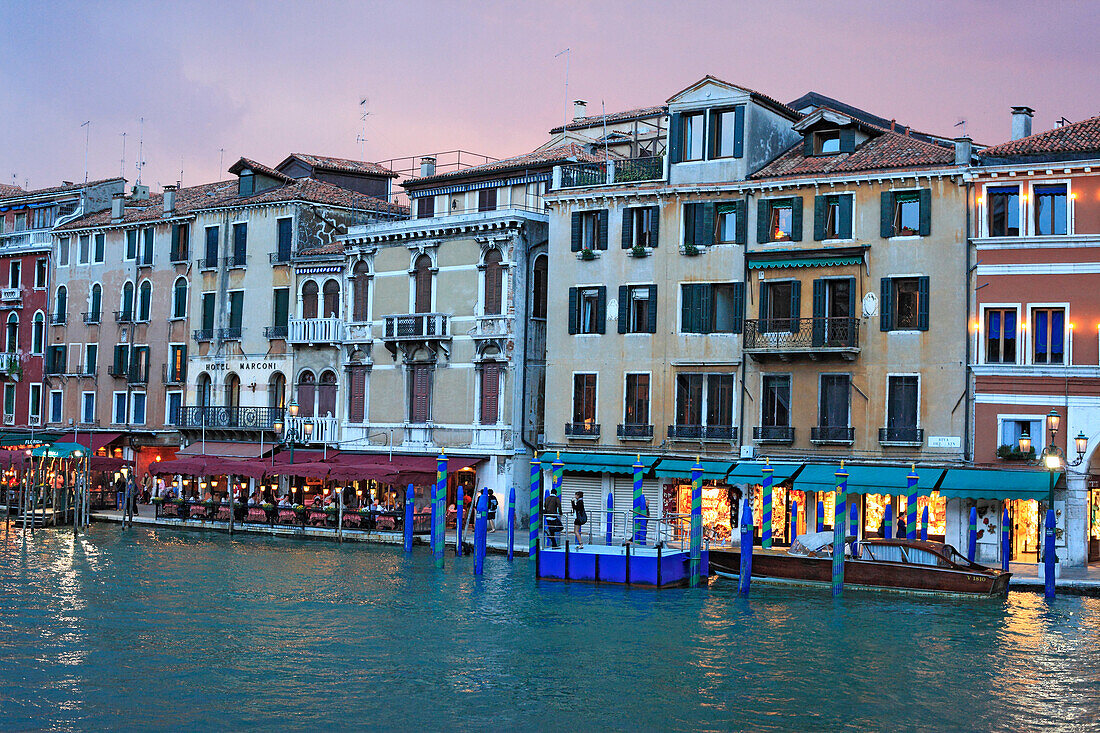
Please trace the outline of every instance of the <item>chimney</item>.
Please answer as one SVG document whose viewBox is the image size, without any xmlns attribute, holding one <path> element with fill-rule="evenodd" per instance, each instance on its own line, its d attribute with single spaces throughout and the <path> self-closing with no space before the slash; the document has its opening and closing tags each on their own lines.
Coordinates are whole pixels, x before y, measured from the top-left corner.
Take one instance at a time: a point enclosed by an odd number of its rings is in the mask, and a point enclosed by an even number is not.
<svg viewBox="0 0 1100 733">
<path fill-rule="evenodd" d="M 1012 108 L 1012 140 L 1017 140 L 1032 135 L 1032 120 L 1034 112 L 1032 108 L 1025 106 L 1016 106 Z"/>
<path fill-rule="evenodd" d="M 421 158 L 420 165 L 420 177 L 426 177 L 435 175 L 436 171 L 436 158 L 432 156 L 426 156 Z"/>
<path fill-rule="evenodd" d="M 972 151 L 972 139 L 966 136 L 955 138 L 955 165 L 968 165 L 971 163 Z"/>
<path fill-rule="evenodd" d="M 896 125 L 896 120 L 891 118 L 890 123 L 890 131 L 895 131 Z"/>
<path fill-rule="evenodd" d="M 149 186 L 141 184 L 135 184 L 132 188 L 131 196 L 135 201 L 144 200 L 148 200 L 150 195 L 150 190 Z"/>
<path fill-rule="evenodd" d="M 575 100 L 573 104 L 573 120 L 575 121 L 587 116 L 586 110 L 587 104 L 585 100 Z"/>
<path fill-rule="evenodd" d="M 176 204 L 176 193 L 177 187 L 174 185 L 167 185 L 164 187 L 163 200 L 163 209 L 165 215 L 170 215 L 175 212 Z"/>
<path fill-rule="evenodd" d="M 120 223 L 124 216 L 124 210 L 125 194 L 120 192 L 113 194 L 112 201 L 112 208 L 111 219 L 112 223 Z"/>
</svg>

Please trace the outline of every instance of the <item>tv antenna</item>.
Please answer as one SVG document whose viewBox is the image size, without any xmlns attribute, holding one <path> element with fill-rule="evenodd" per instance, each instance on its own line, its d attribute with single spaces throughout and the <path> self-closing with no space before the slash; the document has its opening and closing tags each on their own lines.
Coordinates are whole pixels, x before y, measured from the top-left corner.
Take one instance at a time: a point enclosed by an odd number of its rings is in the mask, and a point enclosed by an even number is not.
<svg viewBox="0 0 1100 733">
<path fill-rule="evenodd" d="M 139 120 L 139 151 L 135 165 L 137 172 L 136 184 L 140 185 L 142 180 L 142 173 L 145 162 L 143 155 L 144 118 L 142 116 Z"/>
<path fill-rule="evenodd" d="M 85 172 L 84 183 L 87 184 L 88 180 L 88 155 L 90 136 L 90 120 L 84 122 L 79 126 L 85 128 L 86 134 L 84 162 Z"/>
<path fill-rule="evenodd" d="M 557 58 L 563 55 L 565 56 L 565 76 L 563 110 L 563 139 L 565 134 L 565 127 L 568 123 L 568 113 L 569 95 L 568 91 L 569 71 L 569 65 L 571 53 L 571 48 L 568 47 L 557 54 L 553 58 Z"/>
<path fill-rule="evenodd" d="M 961 117 L 958 122 L 954 124 L 954 127 L 961 127 L 962 137 L 966 137 L 967 133 L 966 132 L 966 128 L 967 120 Z"/>
<path fill-rule="evenodd" d="M 219 176 L 224 170 L 224 148 L 219 148 Z"/>
<path fill-rule="evenodd" d="M 120 161 L 120 177 L 124 178 L 125 174 L 125 165 L 126 143 L 126 139 L 127 133 L 123 131 L 120 135 L 122 139 L 122 153 Z"/>
<path fill-rule="evenodd" d="M 364 96 L 360 98 L 359 106 L 360 110 L 361 132 L 357 135 L 356 140 L 360 147 L 360 160 L 365 160 L 365 143 L 367 142 L 366 131 L 367 119 L 370 115 L 369 108 L 369 97 Z"/>
</svg>

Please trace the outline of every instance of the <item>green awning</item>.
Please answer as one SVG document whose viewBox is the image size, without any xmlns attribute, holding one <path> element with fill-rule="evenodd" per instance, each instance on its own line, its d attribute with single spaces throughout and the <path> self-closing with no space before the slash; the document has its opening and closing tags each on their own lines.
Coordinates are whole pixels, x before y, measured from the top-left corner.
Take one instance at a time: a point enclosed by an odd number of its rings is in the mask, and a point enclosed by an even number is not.
<svg viewBox="0 0 1100 733">
<path fill-rule="evenodd" d="M 655 474 L 660 477 L 691 479 L 691 470 L 697 461 L 691 460 L 662 458 L 655 468 Z M 708 460 L 700 460 L 699 463 L 703 469 L 702 477 L 707 480 L 724 480 L 728 472 L 734 464 L 733 462 Z"/>
<path fill-rule="evenodd" d="M 940 485 L 940 494 L 946 497 L 1004 500 L 1019 499 L 1045 499 L 1049 496 L 1050 476 L 1048 470 L 1038 470 L 958 469 L 948 469 Z"/>
<path fill-rule="evenodd" d="M 862 265 L 862 257 L 852 257 L 812 257 L 748 261 L 748 269 L 792 268 L 851 265 Z"/>
<path fill-rule="evenodd" d="M 741 483 L 758 484 L 762 482 L 762 470 L 766 464 L 760 461 L 740 461 L 728 475 L 727 480 L 730 484 Z M 773 478 L 776 483 L 795 475 L 803 464 L 797 463 L 769 463 L 773 471 Z"/>
<path fill-rule="evenodd" d="M 859 494 L 877 494 L 900 495 L 905 494 L 908 486 L 907 478 L 912 468 L 896 466 L 873 466 L 845 465 L 845 469 L 848 474 L 848 492 Z M 840 468 L 839 464 L 807 464 L 794 482 L 793 487 L 798 490 L 814 492 L 832 492 L 836 486 L 836 473 Z M 928 495 L 935 489 L 945 470 L 941 469 L 922 468 L 917 471 L 918 478 L 917 489 L 919 494 Z"/>
<path fill-rule="evenodd" d="M 565 466 L 565 471 L 572 471 L 601 473 L 605 472 L 609 473 L 629 475 L 633 473 L 633 466 L 638 459 L 637 454 L 580 453 L 569 452 L 560 452 L 560 458 Z M 558 454 L 548 450 L 541 455 L 540 460 L 544 469 L 550 470 Z M 640 461 L 647 473 L 658 460 L 656 456 L 650 456 L 642 455 Z"/>
<path fill-rule="evenodd" d="M 87 448 L 77 443 L 53 443 L 52 445 L 36 447 L 32 451 L 32 455 L 37 458 L 45 457 L 52 458 L 67 458 L 87 455 Z"/>
<path fill-rule="evenodd" d="M 60 433 L 53 433 L 41 431 L 14 431 L 10 432 L 4 432 L 0 437 L 0 446 L 5 447 L 29 445 L 31 446 L 40 445 L 48 445 L 52 443 L 60 437 Z"/>
</svg>

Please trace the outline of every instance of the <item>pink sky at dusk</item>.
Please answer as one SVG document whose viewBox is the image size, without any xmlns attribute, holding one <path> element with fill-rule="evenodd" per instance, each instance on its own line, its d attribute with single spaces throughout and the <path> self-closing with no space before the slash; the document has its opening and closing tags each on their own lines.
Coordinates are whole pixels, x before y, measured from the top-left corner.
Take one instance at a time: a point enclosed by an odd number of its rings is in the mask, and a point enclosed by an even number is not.
<svg viewBox="0 0 1100 733">
<path fill-rule="evenodd" d="M 1010 105 L 1026 104 L 1036 109 L 1035 130 L 1048 129 L 1062 116 L 1074 121 L 1100 114 L 1100 75 L 1096 75 L 1100 4 L 1011 2 L 695 2 L 507 3 L 357 2 L 245 3 L 15 2 L 0 3 L 0 69 L 0 182 L 43 187 L 84 176 L 84 120 L 90 120 L 89 177 L 118 176 L 126 131 L 126 178 L 134 180 L 140 117 L 144 116 L 144 182 L 155 187 L 177 181 L 182 164 L 185 186 L 225 178 L 224 168 L 243 155 L 274 165 L 292 151 L 360 158 L 360 97 L 370 98 L 364 158 L 378 160 L 458 148 L 503 158 L 538 146 L 563 116 L 565 64 L 555 53 L 570 47 L 569 97 L 588 100 L 590 113 L 657 104 L 707 73 L 789 102 L 811 89 L 926 131 L 955 136 L 960 118 L 977 142 L 994 143 L 1008 139 Z"/>
</svg>

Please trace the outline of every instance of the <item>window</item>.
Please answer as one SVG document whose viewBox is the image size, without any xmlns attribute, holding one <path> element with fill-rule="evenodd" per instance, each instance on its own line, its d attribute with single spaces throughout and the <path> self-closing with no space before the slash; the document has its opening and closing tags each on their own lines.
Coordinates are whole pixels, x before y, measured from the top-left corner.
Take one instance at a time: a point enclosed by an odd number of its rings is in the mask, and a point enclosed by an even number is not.
<svg viewBox="0 0 1100 733">
<path fill-rule="evenodd" d="M 813 345 L 834 347 L 841 346 L 854 347 L 858 342 L 858 322 L 856 318 L 856 281 L 854 277 L 844 278 L 821 278 L 813 280 L 813 316 L 812 329 Z"/>
<path fill-rule="evenodd" d="M 681 124 L 680 148 L 682 152 L 682 160 L 689 161 L 702 160 L 704 156 L 705 113 L 700 112 L 681 115 Z"/>
<path fill-rule="evenodd" d="M 90 235 L 80 235 L 78 238 L 78 264 L 88 264 L 90 255 L 90 244 L 91 240 Z"/>
<path fill-rule="evenodd" d="M 902 278 L 882 278 L 881 283 L 880 326 L 881 331 L 904 330 L 929 330 L 929 277 L 904 277 Z"/>
<path fill-rule="evenodd" d="M 25 212 L 15 213 L 15 226 L 14 231 L 19 232 L 26 230 L 27 219 L 27 215 Z"/>
<path fill-rule="evenodd" d="M 498 315 L 502 313 L 503 303 L 504 271 L 501 252 L 497 249 L 491 249 L 485 254 L 484 261 L 485 265 L 484 270 L 484 315 Z"/>
<path fill-rule="evenodd" d="M 706 418 L 705 425 L 710 428 L 712 433 L 714 428 L 723 428 L 732 431 L 733 421 L 733 410 L 734 378 L 733 374 L 711 374 L 706 377 L 707 390 L 704 414 Z"/>
<path fill-rule="evenodd" d="M 273 326 L 277 329 L 281 329 L 284 336 L 288 327 L 289 315 L 289 288 L 276 288 L 274 291 L 274 301 Z"/>
<path fill-rule="evenodd" d="M 620 286 L 619 294 L 618 333 L 656 333 L 657 297 L 657 285 L 642 285 L 640 286 Z"/>
<path fill-rule="evenodd" d="M 31 384 L 29 387 L 29 424 L 36 425 L 41 423 L 42 411 L 42 390 L 43 388 L 41 384 Z"/>
<path fill-rule="evenodd" d="M 47 288 L 48 272 L 48 265 L 47 260 L 43 259 L 36 260 L 35 273 L 35 288 Z"/>
<path fill-rule="evenodd" d="M 853 195 L 822 195 L 815 197 L 814 239 L 819 241 L 824 240 L 847 239 L 852 238 L 852 209 Z"/>
<path fill-rule="evenodd" d="M 52 206 L 39 207 L 33 211 L 33 229 L 43 229 L 52 227 L 55 220 L 55 216 L 56 208 Z"/>
<path fill-rule="evenodd" d="M 785 202 L 775 203 L 771 208 L 770 228 L 772 241 L 785 241 L 790 240 L 793 233 L 793 206 Z"/>
<path fill-rule="evenodd" d="M 1039 454 L 1045 446 L 1045 420 L 1041 418 L 1032 419 L 1024 418 L 1007 418 L 1001 420 L 998 445 L 1008 445 L 1014 450 L 1019 450 L 1019 438 L 1025 434 L 1032 440 L 1032 448 Z"/>
<path fill-rule="evenodd" d="M 98 283 L 93 285 L 90 292 L 89 311 L 90 322 L 98 323 L 101 319 L 102 299 L 102 288 Z"/>
<path fill-rule="evenodd" d="M 134 286 L 132 282 L 127 281 L 123 287 L 120 313 L 125 320 L 129 321 L 133 319 L 134 309 Z"/>
<path fill-rule="evenodd" d="M 189 256 L 189 224 L 185 223 L 177 223 L 172 225 L 171 234 L 171 262 L 185 262 Z"/>
<path fill-rule="evenodd" d="M 85 347 L 83 375 L 92 376 L 96 375 L 98 355 L 98 345 L 94 344 L 87 344 Z"/>
<path fill-rule="evenodd" d="M 358 261 L 353 268 L 353 287 L 352 320 L 356 322 L 369 322 L 369 305 L 370 279 L 369 268 L 366 262 Z"/>
<path fill-rule="evenodd" d="M 63 416 L 63 392 L 58 390 L 52 390 L 49 396 L 50 400 L 49 411 L 49 421 L 53 423 L 61 423 Z"/>
<path fill-rule="evenodd" d="M 433 218 L 435 211 L 435 196 L 422 196 L 417 199 L 417 218 Z"/>
<path fill-rule="evenodd" d="M 18 352 L 19 324 L 18 315 L 14 312 L 9 314 L 6 324 L 5 339 L 5 350 L 8 354 Z"/>
<path fill-rule="evenodd" d="M 47 353 L 46 364 L 46 373 L 55 375 L 64 374 L 66 370 L 66 361 L 67 349 L 65 345 L 50 345 Z"/>
<path fill-rule="evenodd" d="M 126 233 L 126 247 L 125 260 L 133 260 L 137 258 L 138 248 L 138 231 L 136 230 L 128 230 Z"/>
<path fill-rule="evenodd" d="M 347 373 L 348 387 L 347 419 L 349 423 L 364 423 L 366 419 L 366 381 L 368 371 L 366 365 L 354 365 L 348 367 Z"/>
<path fill-rule="evenodd" d="M 284 409 L 286 406 L 286 378 L 281 372 L 277 372 L 269 379 L 268 390 L 268 406 L 277 409 Z"/>
<path fill-rule="evenodd" d="M 727 440 L 732 439 L 734 378 L 733 374 L 701 374 L 688 373 L 676 375 L 676 422 L 673 437 L 691 440 L 709 438 Z"/>
<path fill-rule="evenodd" d="M 1064 235 L 1068 232 L 1067 193 L 1067 184 L 1055 184 L 1053 185 L 1035 185 L 1034 190 L 1035 232 L 1038 236 L 1054 235 Z"/>
<path fill-rule="evenodd" d="M 921 189 L 913 191 L 886 191 L 881 193 L 881 212 L 882 218 L 880 235 L 884 238 L 900 236 L 926 236 L 930 235 L 931 209 L 931 189 Z"/>
<path fill-rule="evenodd" d="M 497 207 L 497 192 L 496 188 L 484 188 L 478 190 L 478 212 L 494 211 Z"/>
<path fill-rule="evenodd" d="M 34 316 L 32 324 L 32 353 L 38 355 L 43 354 L 44 344 L 45 320 L 45 315 L 41 312 L 37 312 Z"/>
<path fill-rule="evenodd" d="M 432 369 L 427 365 L 414 365 L 410 368 L 409 393 L 409 421 L 413 423 L 427 423 L 431 418 Z"/>
<path fill-rule="evenodd" d="M 480 371 L 480 423 L 484 425 L 495 425 L 499 419 L 499 404 L 500 378 L 502 371 L 502 366 L 494 364 L 485 364 Z"/>
<path fill-rule="evenodd" d="M 205 373 L 199 375 L 196 387 L 196 397 L 197 405 L 201 407 L 207 407 L 212 405 L 212 384 L 210 376 Z"/>
<path fill-rule="evenodd" d="M 230 338 L 239 338 L 242 332 L 244 301 L 244 291 L 229 291 L 229 318 Z"/>
<path fill-rule="evenodd" d="M 153 261 L 154 241 L 154 230 L 151 226 L 142 230 L 142 239 L 143 243 L 142 252 L 142 256 L 139 264 L 144 265 L 152 265 Z"/>
<path fill-rule="evenodd" d="M 546 255 L 538 255 L 535 260 L 532 279 L 533 284 L 532 291 L 532 317 L 544 319 L 547 317 L 548 299 L 548 259 Z"/>
<path fill-rule="evenodd" d="M 630 249 L 636 246 L 653 248 L 657 246 L 658 234 L 659 208 L 655 206 L 625 208 L 623 212 L 622 249 Z"/>
<path fill-rule="evenodd" d="M 606 250 L 608 241 L 608 210 L 599 210 L 596 211 L 573 212 L 571 216 L 571 251 L 594 250 Z"/>
<path fill-rule="evenodd" d="M 1037 308 L 1032 310 L 1032 339 L 1033 345 L 1032 362 L 1036 364 L 1065 364 L 1065 310 L 1061 308 Z"/>
<path fill-rule="evenodd" d="M 716 205 L 717 227 L 717 243 L 745 243 L 745 227 L 746 223 L 744 213 L 745 208 L 743 200 L 729 203 L 720 203 Z"/>
<path fill-rule="evenodd" d="M 247 223 L 235 223 L 233 226 L 233 257 L 231 263 L 234 266 L 240 267 L 246 265 L 247 253 Z"/>
<path fill-rule="evenodd" d="M 166 392 L 166 406 L 165 423 L 169 425 L 178 425 L 181 410 L 183 402 L 182 397 L 182 392 L 174 391 Z"/>
<path fill-rule="evenodd" d="M 581 425 L 589 429 L 593 428 L 596 423 L 597 374 L 592 373 L 585 373 L 581 374 L 574 374 L 573 383 L 573 425 Z"/>
<path fill-rule="evenodd" d="M 9 272 L 9 282 L 8 287 L 12 289 L 17 289 L 21 288 L 21 262 L 17 260 L 10 261 Z"/>
<path fill-rule="evenodd" d="M 744 106 L 740 106 L 735 108 L 714 110 L 710 111 L 710 152 L 708 157 L 711 159 L 737 157 L 742 157 L 743 151 Z"/>
<path fill-rule="evenodd" d="M 1013 308 L 986 308 L 985 313 L 985 362 L 1015 364 L 1017 359 L 1017 310 Z"/>
<path fill-rule="evenodd" d="M 59 237 L 58 254 L 58 266 L 69 266 L 70 248 L 70 237 Z"/>
<path fill-rule="evenodd" d="M 426 254 L 421 254 L 415 261 L 414 267 L 413 284 L 415 289 L 414 298 L 415 313 L 432 313 L 432 282 L 433 278 L 431 257 Z"/>
<path fill-rule="evenodd" d="M 141 346 L 133 346 L 131 353 L 131 361 L 127 375 L 128 380 L 135 383 L 145 384 L 148 380 L 149 364 L 149 348 L 146 344 Z"/>
<path fill-rule="evenodd" d="M 676 423 L 678 427 L 702 426 L 703 422 L 704 394 L 703 390 L 704 380 L 704 374 L 679 374 L 676 378 Z"/>
<path fill-rule="evenodd" d="M 95 410 L 96 392 L 83 392 L 81 403 L 81 422 L 85 424 L 93 424 L 95 421 L 96 408 Z"/>
<path fill-rule="evenodd" d="M 1020 213 L 1019 190 L 1018 186 L 999 186 L 986 188 L 987 208 L 989 216 L 989 237 L 1020 236 Z"/>
<path fill-rule="evenodd" d="M 650 374 L 626 374 L 626 395 L 624 415 L 624 425 L 650 425 L 649 409 L 650 395 Z"/>
<path fill-rule="evenodd" d="M 127 419 L 127 394 L 124 392 L 115 392 L 113 395 L 113 414 L 112 421 L 116 424 L 125 424 Z"/>
<path fill-rule="evenodd" d="M 9 383 L 4 385 L 4 409 L 5 423 L 9 422 L 14 423 L 16 396 L 16 384 Z"/>
<path fill-rule="evenodd" d="M 786 375 L 764 375 L 763 380 L 762 420 L 760 424 L 764 427 L 788 427 L 790 423 L 790 389 L 791 385 L 790 376 Z"/>
<path fill-rule="evenodd" d="M 123 377 L 127 375 L 128 370 L 130 363 L 130 349 L 128 344 L 116 344 L 114 348 L 114 355 L 112 367 L 110 371 L 113 376 Z"/>
<path fill-rule="evenodd" d="M 181 319 L 186 317 L 187 309 L 188 285 L 185 277 L 178 277 L 174 284 L 173 291 L 173 302 L 172 317 L 176 319 Z"/>
<path fill-rule="evenodd" d="M 763 199 L 758 202 L 758 228 L 757 235 L 758 243 L 797 241 L 802 241 L 802 196 L 777 199 Z"/>
<path fill-rule="evenodd" d="M 201 329 L 207 333 L 206 338 L 212 338 L 212 333 L 215 315 L 215 293 L 212 292 L 202 293 L 201 310 Z"/>
<path fill-rule="evenodd" d="M 96 263 L 103 263 L 105 260 L 105 234 L 101 233 L 94 234 L 94 246 L 93 261 Z"/>
<path fill-rule="evenodd" d="M 909 442 L 915 442 L 916 437 L 915 433 L 918 425 L 918 399 L 919 377 L 915 375 L 888 376 L 887 415 L 887 425 L 888 433 L 892 439 Z"/>
<path fill-rule="evenodd" d="M 801 285 L 800 281 L 783 280 L 781 281 L 763 281 L 760 285 L 760 306 L 761 322 L 759 330 L 766 333 L 788 331 L 796 334 L 800 329 L 800 293 Z"/>
<path fill-rule="evenodd" d="M 53 323 L 65 323 L 67 319 L 67 289 L 63 284 L 56 289 L 55 304 L 56 311 L 52 320 Z"/>
<path fill-rule="evenodd" d="M 293 235 L 292 218 L 281 218 L 277 220 L 278 229 L 277 256 L 278 260 L 284 262 L 289 261 L 292 250 L 292 241 Z"/>
<path fill-rule="evenodd" d="M 741 333 L 743 326 L 744 298 L 744 283 L 681 284 L 681 333 Z"/>
<path fill-rule="evenodd" d="M 309 280 L 302 285 L 302 318 L 307 319 L 316 318 L 318 313 L 319 286 L 315 281 Z"/>
<path fill-rule="evenodd" d="M 684 245 L 705 246 L 713 245 L 715 238 L 716 205 L 712 203 L 698 203 L 694 204 L 685 204 L 683 209 L 684 229 Z"/>
<path fill-rule="evenodd" d="M 205 242 L 204 259 L 201 263 L 202 268 L 213 268 L 217 267 L 217 262 L 219 245 L 219 229 L 216 225 L 205 228 Z"/>
<path fill-rule="evenodd" d="M 338 385 L 335 373 L 331 371 L 327 371 L 321 374 L 318 390 L 318 416 L 323 417 L 334 417 L 336 410 Z"/>
<path fill-rule="evenodd" d="M 248 196 L 253 194 L 255 190 L 255 182 L 254 175 L 250 172 L 242 172 L 238 181 L 238 196 Z"/>
<path fill-rule="evenodd" d="M 591 287 L 571 287 L 569 290 L 570 334 L 601 334 L 605 332 L 606 309 L 606 286 L 593 286 Z"/>
<path fill-rule="evenodd" d="M 840 130 L 829 130 L 815 133 L 815 154 L 822 155 L 835 154 L 841 152 L 840 135 Z"/>
<path fill-rule="evenodd" d="M 325 282 L 323 286 L 323 316 L 326 318 L 338 318 L 340 314 L 340 284 L 335 280 L 330 279 Z"/>
<path fill-rule="evenodd" d="M 139 289 L 138 308 L 137 320 L 141 322 L 149 322 L 151 314 L 151 283 L 147 280 L 142 282 Z"/>
<path fill-rule="evenodd" d="M 168 365 L 168 381 L 174 383 L 182 382 L 186 379 L 187 356 L 187 345 L 170 345 L 170 361 Z"/>
<path fill-rule="evenodd" d="M 849 425 L 849 412 L 850 378 L 849 374 L 821 374 L 820 378 L 818 427 L 826 429 L 822 432 L 820 439 L 825 440 L 840 440 L 847 439 L 847 429 Z"/>
</svg>

